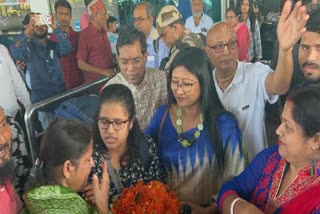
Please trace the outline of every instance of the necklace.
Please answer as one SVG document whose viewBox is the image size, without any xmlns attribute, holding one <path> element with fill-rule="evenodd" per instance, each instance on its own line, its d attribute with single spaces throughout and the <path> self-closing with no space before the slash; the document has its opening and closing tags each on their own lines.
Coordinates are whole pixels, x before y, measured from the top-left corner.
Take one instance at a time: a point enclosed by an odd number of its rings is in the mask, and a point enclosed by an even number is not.
<svg viewBox="0 0 320 214">
<path fill-rule="evenodd" d="M 177 110 L 177 121 L 176 119 L 177 130 L 176 128 L 178 135 L 178 140 L 182 145 L 184 148 L 188 147 L 194 143 L 199 137 L 204 127 L 203 124 L 203 114 L 201 113 L 199 117 L 200 122 L 197 126 L 197 130 L 195 131 L 194 136 L 191 140 L 185 139 L 182 135 L 183 130 L 182 129 L 182 120 L 181 118 L 182 114 L 182 110 L 180 106 Z"/>
</svg>

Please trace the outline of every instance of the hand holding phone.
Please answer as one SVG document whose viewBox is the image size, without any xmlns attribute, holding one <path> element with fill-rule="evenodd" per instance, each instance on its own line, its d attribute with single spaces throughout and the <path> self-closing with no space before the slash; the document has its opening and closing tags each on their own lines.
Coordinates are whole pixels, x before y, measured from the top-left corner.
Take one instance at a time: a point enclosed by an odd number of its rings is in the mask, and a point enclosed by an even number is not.
<svg viewBox="0 0 320 214">
<path fill-rule="evenodd" d="M 50 25 L 52 24 L 52 20 L 50 15 L 48 15 L 36 14 L 36 16 L 35 14 L 33 18 L 34 20 L 34 25 Z"/>
</svg>

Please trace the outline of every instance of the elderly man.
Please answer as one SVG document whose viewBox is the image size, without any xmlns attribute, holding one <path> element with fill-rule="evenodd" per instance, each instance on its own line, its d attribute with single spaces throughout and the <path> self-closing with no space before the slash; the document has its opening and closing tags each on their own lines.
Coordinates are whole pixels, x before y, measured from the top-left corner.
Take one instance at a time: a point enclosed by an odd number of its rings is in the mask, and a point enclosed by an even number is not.
<svg viewBox="0 0 320 214">
<path fill-rule="evenodd" d="M 147 39 L 147 49 L 148 57 L 146 66 L 152 68 L 159 68 L 163 59 L 169 55 L 169 49 L 160 39 L 154 40 L 150 37 L 151 33 L 155 30 L 153 26 L 154 18 L 154 14 L 155 14 L 153 5 L 149 2 L 142 1 L 138 3 L 137 3 L 135 7 L 133 12 L 134 22 L 135 27 L 140 31 L 144 33 Z"/>
<path fill-rule="evenodd" d="M 165 44 L 170 48 L 170 52 L 169 59 L 165 66 L 164 70 L 168 71 L 169 67 L 177 53 L 181 50 L 187 47 L 194 47 L 203 48 L 203 43 L 201 37 L 197 34 L 193 33 L 188 29 L 186 29 L 183 23 L 181 15 L 177 8 L 171 5 L 169 5 L 162 8 L 159 13 L 156 22 L 156 30 L 153 31 L 150 38 L 157 39 L 160 37 Z"/>
<path fill-rule="evenodd" d="M 290 14 L 291 2 L 287 1 L 285 5 L 279 21 L 277 32 L 279 41 L 279 62 L 274 72 L 267 66 L 260 63 L 247 63 L 238 61 L 238 52 L 236 36 L 235 32 L 231 26 L 224 22 L 216 25 L 209 30 L 207 37 L 207 45 L 205 49 L 215 68 L 213 72 L 214 82 L 220 99 L 225 108 L 233 113 L 238 117 L 241 130 L 242 130 L 250 161 L 259 152 L 267 146 L 264 119 L 265 114 L 264 109 L 266 102 L 272 103 L 276 102 L 278 98 L 278 94 L 283 94 L 288 90 L 291 79 L 293 66 L 292 57 L 292 48 L 305 30 L 304 26 L 308 18 L 305 12 L 305 7 L 301 7 L 301 2 L 297 3 L 292 12 Z"/>
<path fill-rule="evenodd" d="M 92 82 L 104 76 L 109 76 L 113 75 L 114 71 L 114 66 L 111 46 L 109 41 L 105 30 L 106 26 L 106 22 L 108 18 L 107 10 L 102 0 L 94 0 L 89 3 L 87 10 L 90 17 L 90 23 L 84 30 L 80 32 L 79 44 L 77 56 L 79 68 L 84 72 L 84 77 L 86 83 Z"/>
<path fill-rule="evenodd" d="M 12 177 L 14 173 L 14 164 L 11 158 L 11 149 L 12 145 L 11 138 L 11 132 L 9 124 L 6 118 L 2 107 L 0 105 L 0 201 L 1 213 L 8 214 L 19 213 L 22 206 L 19 196 L 17 195 L 13 186 L 10 181 L 10 177 Z"/>
<path fill-rule="evenodd" d="M 146 38 L 144 34 L 133 27 L 121 28 L 117 43 L 117 57 L 121 73 L 119 73 L 105 84 L 107 85 L 116 84 L 116 83 L 126 85 L 132 92 L 137 111 L 137 118 L 142 129 L 145 129 L 149 123 L 155 111 L 159 106 L 167 101 L 167 89 L 166 72 L 152 68 L 149 68 L 145 66 L 147 59 L 147 49 Z"/>
<path fill-rule="evenodd" d="M 205 35 L 207 35 L 207 31 L 212 27 L 213 23 L 213 22 L 212 18 L 205 14 L 204 15 L 203 8 L 203 0 L 192 0 L 190 1 L 192 13 L 193 15 L 188 18 L 187 18 L 186 22 L 185 27 L 190 29 L 192 32 L 197 33 L 202 33 Z"/>
</svg>

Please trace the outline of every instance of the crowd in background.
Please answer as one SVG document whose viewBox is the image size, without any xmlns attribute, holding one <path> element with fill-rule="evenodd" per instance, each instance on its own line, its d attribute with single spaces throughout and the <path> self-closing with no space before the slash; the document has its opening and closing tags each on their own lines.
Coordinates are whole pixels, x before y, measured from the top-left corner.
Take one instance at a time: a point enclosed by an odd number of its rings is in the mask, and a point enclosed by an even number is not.
<svg viewBox="0 0 320 214">
<path fill-rule="evenodd" d="M 125 188 L 135 185 L 139 181 L 148 182 L 156 179 L 167 184 L 184 203 L 181 213 L 320 213 L 320 119 L 317 110 L 320 105 L 320 8 L 318 2 L 310 1 L 284 2 L 281 15 L 277 20 L 277 46 L 271 67 L 261 62 L 263 58 L 259 20 L 255 14 L 256 6 L 252 0 L 239 0 L 225 11 L 225 22 L 214 23 L 211 17 L 205 14 L 202 0 L 190 0 L 192 15 L 184 22 L 181 12 L 173 5 L 163 6 L 156 15 L 152 3 L 140 1 L 133 7 L 133 26 L 122 26 L 117 30 L 117 18 L 108 15 L 106 7 L 102 0 L 85 0 L 86 9 L 80 17 L 81 31 L 76 33 L 70 25 L 73 9 L 67 0 L 56 0 L 55 13 L 50 22 L 44 20 L 41 14 L 32 12 L 25 17 L 23 30 L 10 45 L 9 49 L 0 44 L 0 120 L 0 206 L 4 213 L 38 213 L 47 212 L 66 213 L 110 213 L 114 202 Z M 44 131 L 35 163 L 31 163 L 29 152 L 25 135 L 24 112 L 30 105 L 58 95 L 88 83 L 92 83 L 106 76 L 110 78 L 101 88 L 92 90 L 75 98 L 71 104 L 51 103 L 38 111 L 36 120 L 40 123 L 37 132 Z M 279 121 L 276 129 L 270 130 L 277 135 L 278 142 L 271 142 L 266 130 L 265 120 L 269 104 L 278 104 L 280 113 L 275 116 Z M 60 111 L 76 111 L 77 119 L 57 118 Z M 49 26 L 54 31 L 48 35 Z"/>
</svg>

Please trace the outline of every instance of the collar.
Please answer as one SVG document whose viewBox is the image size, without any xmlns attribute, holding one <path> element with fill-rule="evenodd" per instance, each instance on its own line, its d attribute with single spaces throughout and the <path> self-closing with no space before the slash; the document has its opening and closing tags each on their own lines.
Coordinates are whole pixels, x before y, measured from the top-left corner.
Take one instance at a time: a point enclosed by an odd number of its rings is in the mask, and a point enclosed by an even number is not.
<svg viewBox="0 0 320 214">
<path fill-rule="evenodd" d="M 91 22 L 90 20 L 88 27 L 87 25 L 87 27 L 91 32 L 102 33 L 106 31 L 104 29 L 100 30 L 97 29 Z"/>
<path fill-rule="evenodd" d="M 122 80 L 123 81 L 127 84 L 125 85 L 128 86 L 133 91 L 138 88 L 144 86 L 142 85 L 148 84 L 147 80 L 147 76 L 149 72 L 148 71 L 149 68 L 146 67 L 145 70 L 145 72 L 142 80 L 139 85 L 136 85 L 138 86 L 132 84 L 128 82 L 122 74 L 120 71 L 119 75 Z"/>
<path fill-rule="evenodd" d="M 245 63 L 238 61 L 237 62 L 237 66 L 236 71 L 234 77 L 232 81 L 228 87 L 228 89 L 231 85 L 235 85 L 241 83 L 243 79 L 244 68 L 243 64 Z M 214 80 L 216 81 L 216 75 L 215 77 L 216 71 L 216 67 L 213 71 Z"/>
</svg>

